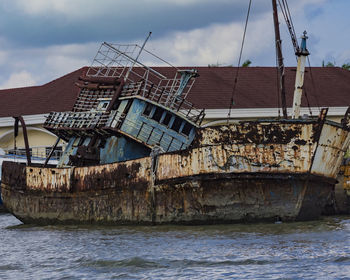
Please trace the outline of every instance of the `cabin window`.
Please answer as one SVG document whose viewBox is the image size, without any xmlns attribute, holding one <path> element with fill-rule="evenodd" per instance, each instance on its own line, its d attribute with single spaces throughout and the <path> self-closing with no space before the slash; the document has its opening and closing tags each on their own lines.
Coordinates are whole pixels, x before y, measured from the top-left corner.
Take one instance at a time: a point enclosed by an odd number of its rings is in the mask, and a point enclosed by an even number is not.
<svg viewBox="0 0 350 280">
<path fill-rule="evenodd" d="M 156 121 L 157 122 L 159 122 L 163 114 L 164 110 L 158 107 L 157 107 L 152 117 L 152 119 Z"/>
<path fill-rule="evenodd" d="M 171 121 L 172 115 L 170 113 L 166 113 L 162 121 L 162 124 L 167 125 L 165 126 L 169 125 L 170 119 Z"/>
<path fill-rule="evenodd" d="M 189 136 L 190 132 L 191 132 L 192 126 L 190 123 L 186 122 L 185 122 L 184 126 L 181 132 L 185 135 L 188 136 Z"/>
<path fill-rule="evenodd" d="M 152 110 L 152 106 L 153 107 L 151 104 L 147 104 L 143 112 L 143 115 L 148 116 L 149 116 Z"/>
<path fill-rule="evenodd" d="M 182 119 L 181 119 L 177 117 L 175 117 L 175 119 L 171 127 L 171 129 L 177 132 L 179 132 L 182 122 Z"/>
</svg>

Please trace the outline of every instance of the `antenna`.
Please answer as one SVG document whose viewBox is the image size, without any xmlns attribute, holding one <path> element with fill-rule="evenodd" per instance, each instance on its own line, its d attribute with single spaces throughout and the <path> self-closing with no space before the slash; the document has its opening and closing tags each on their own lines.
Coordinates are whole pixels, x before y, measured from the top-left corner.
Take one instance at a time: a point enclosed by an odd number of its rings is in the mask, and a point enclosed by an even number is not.
<svg viewBox="0 0 350 280">
<path fill-rule="evenodd" d="M 127 73 L 126 74 L 124 78 L 124 82 L 126 82 L 132 69 L 142 52 L 146 44 L 152 33 L 153 32 L 149 32 L 149 33 L 142 46 L 140 49 L 138 54 L 136 58 L 135 59 L 134 63 L 130 65 L 130 66 Z"/>
</svg>

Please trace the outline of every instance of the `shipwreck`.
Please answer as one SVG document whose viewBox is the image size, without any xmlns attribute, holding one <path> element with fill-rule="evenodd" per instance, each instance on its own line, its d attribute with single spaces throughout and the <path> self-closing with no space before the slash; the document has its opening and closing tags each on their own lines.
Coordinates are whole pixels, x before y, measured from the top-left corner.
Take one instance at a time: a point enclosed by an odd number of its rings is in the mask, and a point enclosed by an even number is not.
<svg viewBox="0 0 350 280">
<path fill-rule="evenodd" d="M 186 99 L 196 78 L 200 74 L 194 69 L 174 69 L 168 73 L 160 73 L 140 60 L 145 53 L 153 60 L 160 59 L 145 49 L 145 42 L 141 47 L 135 44 L 125 45 L 103 43 L 88 70 L 77 82 L 80 92 L 72 110 L 68 112 L 51 112 L 43 126 L 56 135 L 68 144 L 56 167 L 47 163 L 41 165 L 29 163 L 4 162 L 2 174 L 2 197 L 6 208 L 22 222 L 48 224 L 59 223 L 152 224 L 175 223 L 190 224 L 227 223 L 243 221 L 292 221 L 318 218 L 329 201 L 344 154 L 350 142 L 348 109 L 341 123 L 326 120 L 327 109 L 323 109 L 318 118 L 300 118 L 300 108 L 305 60 L 309 53 L 306 47 L 307 34 L 303 34 L 301 46 L 295 39 L 294 44 L 298 60 L 292 116 L 288 116 L 284 103 L 284 119 L 245 121 L 210 127 L 202 127 L 205 110 L 199 110 Z M 279 58 L 279 67 L 283 83 L 283 59 Z M 280 50 L 279 32 L 276 32 L 277 51 Z M 279 26 L 275 12 L 275 27 Z"/>
</svg>

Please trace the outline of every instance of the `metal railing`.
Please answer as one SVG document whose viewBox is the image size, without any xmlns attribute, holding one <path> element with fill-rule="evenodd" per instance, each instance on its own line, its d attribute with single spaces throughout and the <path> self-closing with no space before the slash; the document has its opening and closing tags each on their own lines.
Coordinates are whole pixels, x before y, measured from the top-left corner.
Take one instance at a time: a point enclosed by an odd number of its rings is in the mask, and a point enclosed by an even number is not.
<svg viewBox="0 0 350 280">
<path fill-rule="evenodd" d="M 88 111 L 86 112 L 51 112 L 44 123 L 44 127 L 52 129 L 64 128 L 68 128 L 73 129 L 71 128 L 84 129 L 93 129 L 105 126 L 109 118 L 109 114 L 104 111 Z"/>
<path fill-rule="evenodd" d="M 31 158 L 35 160 L 35 159 L 40 160 L 44 160 L 46 159 L 48 155 L 48 150 L 52 148 L 50 147 L 33 147 L 29 150 Z M 25 149 L 19 148 L 17 149 L 4 149 L 5 154 L 2 156 L 9 158 L 13 157 L 18 158 L 26 158 L 26 153 Z M 59 150 L 54 150 L 54 151 L 50 159 L 53 160 L 57 160 L 62 156 L 63 152 L 60 148 Z"/>
<path fill-rule="evenodd" d="M 128 96 L 139 95 L 149 99 L 169 108 L 176 111 L 184 111 L 183 116 L 200 125 L 204 117 L 204 110 L 198 110 L 194 108 L 193 104 L 185 100 L 194 83 L 196 75 L 196 71 L 180 70 L 164 60 L 136 44 L 112 44 L 104 42 L 100 47 L 86 75 L 92 77 L 110 77 L 124 79 L 126 85 L 123 90 L 122 96 Z M 152 62 L 155 64 L 170 66 L 173 70 L 167 70 L 168 76 L 162 74 L 154 69 L 143 64 L 140 60 Z M 189 74 L 193 78 L 185 79 L 186 82 L 182 79 L 185 72 Z"/>
<path fill-rule="evenodd" d="M 137 95 L 142 96 L 151 101 L 155 102 L 181 114 L 184 117 L 201 126 L 201 124 L 205 115 L 204 109 L 200 110 L 195 108 L 193 104 L 182 97 L 172 94 L 168 91 L 166 87 L 162 87 L 156 86 L 148 81 L 141 81 L 136 83 L 132 83 L 124 87 L 122 91 L 121 96 L 135 96 Z"/>
</svg>

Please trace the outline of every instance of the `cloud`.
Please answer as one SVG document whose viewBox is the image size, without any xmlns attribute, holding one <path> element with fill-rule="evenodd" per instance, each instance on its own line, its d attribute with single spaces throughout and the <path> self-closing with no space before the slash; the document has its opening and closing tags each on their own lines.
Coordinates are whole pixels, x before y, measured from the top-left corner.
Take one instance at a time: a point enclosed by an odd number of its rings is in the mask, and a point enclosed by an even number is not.
<svg viewBox="0 0 350 280">
<path fill-rule="evenodd" d="M 5 11 L 0 19 L 0 83 L 2 87 L 22 86 L 45 83 L 83 66 L 90 65 L 101 41 L 124 43 L 142 42 L 150 30 L 153 34 L 146 48 L 173 64 L 179 66 L 190 66 L 216 64 L 236 66 L 240 48 L 248 0 L 136 0 L 132 1 L 112 0 L 100 0 L 97 4 L 95 0 L 15 0 L 11 1 L 0 1 L 0 9 Z M 349 39 L 343 33 L 348 26 L 347 15 L 349 4 L 325 0 L 294 0 L 289 3 L 298 37 L 307 28 L 309 36 L 309 49 L 312 55 L 310 59 L 318 65 L 328 57 L 332 57 L 339 64 L 349 61 L 350 45 Z M 253 66 L 275 65 L 275 56 L 271 5 L 270 1 L 253 1 L 253 3 L 242 60 L 250 59 Z M 296 65 L 288 32 L 281 17 L 281 32 L 286 65 Z M 22 75 L 23 79 L 14 75 Z M 155 63 L 149 60 L 145 63 Z"/>
<path fill-rule="evenodd" d="M 9 54 L 5 51 L 0 50 L 0 65 L 2 65 L 6 63 L 7 61 L 8 55 Z"/>
<path fill-rule="evenodd" d="M 311 53 L 310 59 L 313 63 L 313 66 L 322 64 L 322 60 L 334 62 L 338 65 L 341 65 L 350 59 L 350 37 L 345 35 L 346 31 L 349 27 L 349 19 L 348 12 L 350 9 L 350 1 L 320 1 L 319 6 L 307 5 L 307 10 L 306 14 L 312 14 L 312 16 L 307 18 L 306 24 L 310 40 L 309 41 L 309 49 Z"/>
<path fill-rule="evenodd" d="M 38 48 L 16 49 L 8 49 L 4 54 L 5 59 L 4 64 L 6 67 L 0 67 L 0 83 L 2 88 L 17 87 L 22 87 L 32 85 L 38 85 L 43 84 L 84 66 L 90 65 L 99 45 L 98 43 L 89 43 L 85 44 L 72 44 L 60 45 Z M 13 73 L 9 77 L 5 78 L 9 73 Z M 0 53 L 0 63 L 1 61 L 1 51 Z"/>
<path fill-rule="evenodd" d="M 11 74 L 7 81 L 0 85 L 0 89 L 5 89 L 12 88 L 23 87 L 32 86 L 36 84 L 36 82 L 33 76 L 28 72 L 24 70 Z"/>
<path fill-rule="evenodd" d="M 214 24 L 205 28 L 191 30 L 187 32 L 174 32 L 163 38 L 151 41 L 147 48 L 157 52 L 162 57 L 176 65 L 201 65 L 205 66 L 209 64 L 230 65 L 236 65 L 238 61 L 244 27 L 242 23 L 231 22 L 227 24 Z M 258 58 L 266 49 L 269 45 L 273 49 L 273 31 L 265 28 L 272 20 L 269 15 L 265 15 L 250 23 L 248 28 L 247 35 L 243 52 L 243 58 L 254 60 Z M 275 62 L 272 54 L 271 64 Z M 271 52 L 274 54 L 274 50 Z"/>
<path fill-rule="evenodd" d="M 162 3 L 164 4 L 165 3 L 169 5 L 189 6 L 193 5 L 198 4 L 210 3 L 213 0 L 144 0 L 139 2 L 143 2 L 147 4 L 152 4 L 156 5 Z M 215 0 L 216 4 L 219 5 L 223 3 L 227 3 L 233 0 Z M 238 2 L 244 3 L 244 1 L 235 1 Z"/>
<path fill-rule="evenodd" d="M 56 46 L 50 47 L 45 50 L 44 66 L 42 67 L 46 69 L 46 75 L 50 74 L 57 77 L 66 74 L 84 66 L 90 65 L 93 59 L 93 55 L 97 49 L 97 44 L 91 43 L 89 44 L 77 44 L 60 46 Z"/>
<path fill-rule="evenodd" d="M 32 15 L 40 14 L 48 12 L 57 11 L 61 12 L 64 11 L 68 11 L 69 9 L 68 1 L 64 0 L 58 1 L 34 0 L 28 1 L 22 0 L 15 0 L 14 3 L 18 9 L 20 9 L 29 14 Z"/>
<path fill-rule="evenodd" d="M 71 16 L 82 15 L 88 13 L 88 15 L 99 13 L 105 9 L 104 7 L 112 2 L 111 0 L 104 0 L 100 2 L 100 5 L 94 5 L 94 1 L 90 0 L 76 0 L 72 1 L 68 0 L 33 0 L 29 1 L 25 0 L 12 0 L 15 9 L 29 15 L 34 16 L 41 15 L 51 13 L 62 15 L 67 15 Z"/>
<path fill-rule="evenodd" d="M 237 8 L 246 5 L 246 0 L 238 0 L 234 1 L 228 0 L 217 0 L 214 2 L 211 0 L 134 0 L 130 1 L 118 0 L 100 0 L 97 4 L 95 0 L 29 0 L 11 0 L 12 4 L 7 4 L 8 8 L 13 5 L 13 9 L 19 10 L 26 14 L 33 15 L 41 15 L 49 13 L 56 13 L 62 15 L 75 16 L 95 16 L 108 14 L 112 13 L 116 16 L 120 16 L 126 12 L 134 12 L 138 13 L 138 11 L 159 11 L 159 9 L 166 10 L 170 7 L 185 7 L 197 5 L 197 13 L 199 10 L 198 5 L 205 6 L 210 5 L 208 6 L 233 5 Z M 146 17 L 149 15 L 145 14 L 142 16 Z M 172 16 L 170 13 L 166 16 Z"/>
<path fill-rule="evenodd" d="M 33 47 L 55 45 L 65 43 L 84 43 L 96 41 L 134 40 L 146 35 L 148 31 L 152 31 L 155 37 L 161 37 L 170 32 L 185 31 L 192 29 L 203 28 L 215 23 L 242 22 L 247 8 L 246 0 L 233 1 L 223 0 L 212 1 L 206 0 L 173 1 L 167 0 L 136 0 L 132 1 L 110 0 L 102 0 L 97 3 L 95 0 L 76 0 L 72 1 L 64 0 L 15 0 L 8 2 L 0 2 L 0 9 L 6 10 L 0 18 L 0 33 L 7 37 L 9 42 L 15 45 L 29 46 Z M 265 1 L 258 1 L 254 6 L 255 13 L 259 14 L 266 11 L 271 6 L 261 3 Z"/>
<path fill-rule="evenodd" d="M 237 65 L 242 38 L 244 21 L 233 21 L 226 23 L 212 24 L 207 26 L 185 31 L 177 31 L 169 33 L 161 38 L 157 39 L 151 41 L 147 48 L 151 45 L 151 49 L 155 51 L 175 65 L 206 65 L 210 64 L 229 65 Z M 242 61 L 249 59 L 253 62 L 253 66 L 275 65 L 275 56 L 274 33 L 271 9 L 270 5 L 265 5 L 268 9 L 261 9 L 256 14 L 256 7 L 253 3 L 243 52 Z M 309 25 L 308 19 L 305 14 L 316 8 L 315 18 L 319 18 L 322 14 L 319 10 L 328 0 L 296 0 L 290 7 L 296 29 L 298 38 Z M 284 52 L 284 60 L 286 65 L 295 65 L 295 59 L 294 52 L 288 30 L 281 14 L 280 16 L 280 26 Z M 314 43 L 312 52 L 316 52 L 317 46 L 317 38 L 311 32 L 312 42 Z M 247 10 L 241 9 L 242 14 Z"/>
<path fill-rule="evenodd" d="M 341 65 L 346 63 L 350 63 L 350 48 L 340 53 L 338 57 L 338 65 Z"/>
</svg>

